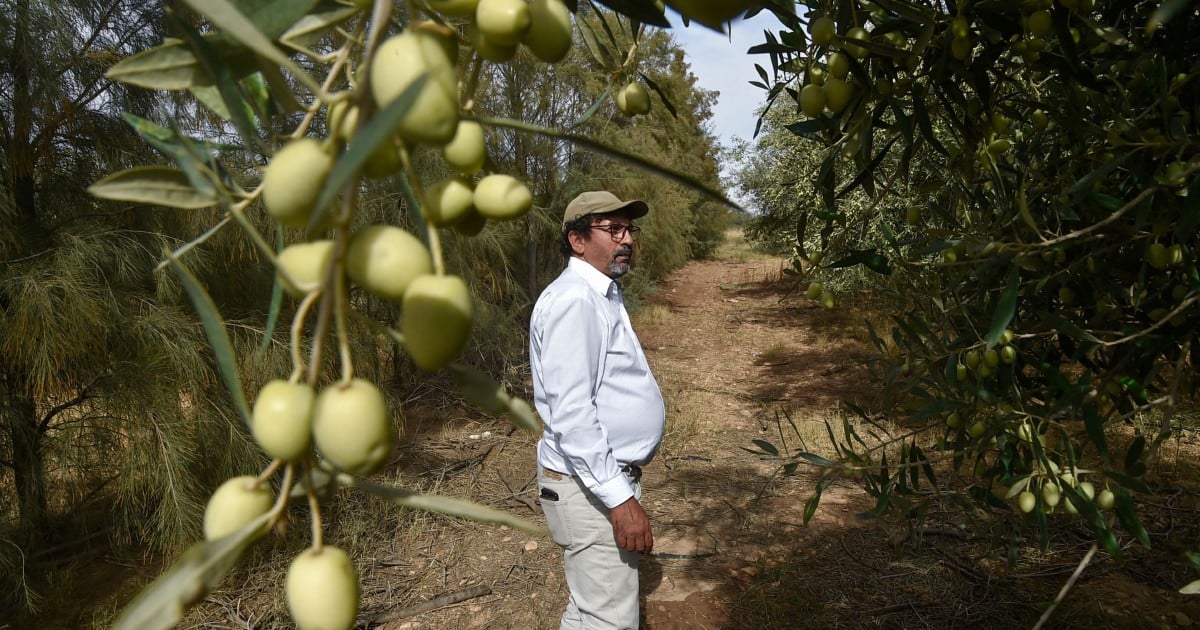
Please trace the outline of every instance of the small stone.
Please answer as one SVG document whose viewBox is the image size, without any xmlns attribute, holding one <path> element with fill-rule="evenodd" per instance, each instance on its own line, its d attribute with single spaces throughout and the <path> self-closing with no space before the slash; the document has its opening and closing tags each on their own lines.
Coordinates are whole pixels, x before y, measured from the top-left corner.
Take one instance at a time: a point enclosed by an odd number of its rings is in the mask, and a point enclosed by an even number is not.
<svg viewBox="0 0 1200 630">
<path fill-rule="evenodd" d="M 1174 615 L 1174 622 L 1177 626 L 1184 627 L 1189 627 L 1192 625 L 1192 621 L 1189 616 L 1182 612 L 1175 612 Z"/>
<path fill-rule="evenodd" d="M 537 550 L 539 545 L 536 541 L 530 541 L 525 542 L 524 549 L 527 552 L 531 552 Z"/>
</svg>

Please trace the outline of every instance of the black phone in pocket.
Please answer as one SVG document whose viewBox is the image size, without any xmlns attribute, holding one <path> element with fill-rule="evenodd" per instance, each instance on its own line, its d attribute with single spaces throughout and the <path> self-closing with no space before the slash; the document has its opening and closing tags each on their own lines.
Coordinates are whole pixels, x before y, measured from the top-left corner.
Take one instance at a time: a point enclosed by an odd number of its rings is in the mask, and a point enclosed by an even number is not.
<svg viewBox="0 0 1200 630">
<path fill-rule="evenodd" d="M 544 487 L 540 488 L 540 498 L 555 501 L 559 501 L 559 495 L 554 491 Z"/>
</svg>

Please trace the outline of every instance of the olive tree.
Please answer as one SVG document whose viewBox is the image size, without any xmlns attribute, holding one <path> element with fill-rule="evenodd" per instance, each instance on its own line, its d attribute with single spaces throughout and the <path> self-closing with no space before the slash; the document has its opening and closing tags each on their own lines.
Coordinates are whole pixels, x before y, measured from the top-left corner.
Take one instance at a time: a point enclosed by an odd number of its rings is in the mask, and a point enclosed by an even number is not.
<svg viewBox="0 0 1200 630">
<path fill-rule="evenodd" d="M 1194 397 L 1200 286 L 1197 257 L 1199 55 L 1189 43 L 1200 22 L 1190 2 L 1094 2 L 1090 0 L 934 3 L 904 0 L 841 1 L 796 3 L 795 12 L 771 6 L 786 27 L 750 51 L 768 57 L 773 73 L 764 85 L 771 108 L 785 112 L 793 142 L 823 149 L 812 180 L 813 199 L 794 208 L 796 257 L 806 272 L 823 276 L 861 265 L 877 273 L 880 294 L 891 307 L 890 331 L 871 330 L 883 360 L 879 374 L 901 411 L 902 436 L 883 437 L 895 450 L 864 444 L 851 427 L 835 461 L 799 454 L 827 468 L 808 512 L 835 474 L 859 475 L 877 500 L 875 514 L 894 506 L 918 515 L 926 498 L 912 491 L 938 460 L 964 466 L 973 479 L 968 496 L 995 514 L 1010 513 L 1013 527 L 1032 523 L 1046 546 L 1053 513 L 1082 519 L 1094 529 L 1098 545 L 1119 556 L 1119 532 L 1149 545 L 1133 496 L 1148 489 L 1145 475 L 1171 431 L 1180 405 Z M 877 200 L 903 200 L 883 217 L 847 212 L 847 197 L 858 190 Z M 1126 420 L 1155 418 L 1129 438 L 1116 439 Z"/>
</svg>

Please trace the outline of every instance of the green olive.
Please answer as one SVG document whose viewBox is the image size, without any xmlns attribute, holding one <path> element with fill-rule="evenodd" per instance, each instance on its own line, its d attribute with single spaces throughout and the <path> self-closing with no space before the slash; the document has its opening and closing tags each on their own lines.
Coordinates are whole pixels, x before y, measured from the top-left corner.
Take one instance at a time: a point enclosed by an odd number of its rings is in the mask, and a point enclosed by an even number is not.
<svg viewBox="0 0 1200 630">
<path fill-rule="evenodd" d="M 319 240 L 308 243 L 299 243 L 285 247 L 277 256 L 276 260 L 278 268 L 281 272 L 279 276 L 285 289 L 294 296 L 301 297 L 319 287 L 332 261 L 334 244 L 333 240 Z"/>
<path fill-rule="evenodd" d="M 356 378 L 347 383 L 336 383 L 326 388 L 317 396 L 314 409 L 313 434 L 315 444 L 322 456 L 338 468 L 354 475 L 367 475 L 376 471 L 386 463 L 394 445 L 395 437 L 386 400 L 382 392 L 371 382 Z"/>
<path fill-rule="evenodd" d="M 442 149 L 443 155 L 449 165 L 464 175 L 471 175 L 481 169 L 486 160 L 486 147 L 483 127 L 479 123 L 472 121 L 461 121 L 458 125 L 454 137 Z"/>
<path fill-rule="evenodd" d="M 743 0 L 668 0 L 669 4 L 681 13 L 690 19 L 715 29 L 721 29 L 724 23 L 729 21 L 746 10 L 750 3 Z"/>
<path fill-rule="evenodd" d="M 1089 482 L 1084 481 L 1079 483 L 1079 490 L 1085 497 L 1089 499 L 1093 499 L 1095 495 L 1094 485 Z"/>
<path fill-rule="evenodd" d="M 454 44 L 452 40 L 422 29 L 409 28 L 405 32 L 387 39 L 378 48 L 370 68 L 370 85 L 377 104 L 382 109 L 398 98 L 419 78 L 427 75 L 428 79 L 397 128 L 398 134 L 407 140 L 440 145 L 450 141 L 457 129 L 458 109 L 457 78 L 453 56 Z"/>
<path fill-rule="evenodd" d="M 823 46 L 828 45 L 832 41 L 836 31 L 835 23 L 833 19 L 827 16 L 825 16 L 812 20 L 809 24 L 809 32 L 813 43 L 819 46 Z"/>
<path fill-rule="evenodd" d="M 1050 30 L 1052 26 L 1052 21 L 1049 12 L 1043 10 L 1039 10 L 1029 14 L 1027 25 L 1028 32 L 1032 35 L 1040 37 L 1046 35 Z"/>
<path fill-rule="evenodd" d="M 1038 109 L 1033 112 L 1031 116 L 1031 121 L 1034 128 L 1038 130 L 1045 130 L 1049 123 L 1049 119 L 1045 111 Z"/>
<path fill-rule="evenodd" d="M 293 461 L 308 453 L 311 445 L 312 416 L 315 394 L 311 386 L 303 383 L 292 383 L 277 379 L 269 382 L 260 391 L 254 403 L 251 420 L 252 434 L 263 451 L 272 458 L 287 461 Z"/>
<path fill-rule="evenodd" d="M 1061 497 L 1061 493 L 1058 485 L 1051 481 L 1046 481 L 1041 488 L 1041 496 L 1044 504 L 1049 506 L 1052 508 L 1059 504 Z"/>
<path fill-rule="evenodd" d="M 951 41 L 951 45 L 950 47 L 952 56 L 959 61 L 964 60 L 968 57 L 971 47 L 971 42 L 967 39 L 962 39 L 956 38 Z"/>
<path fill-rule="evenodd" d="M 834 77 L 841 80 L 845 80 L 850 71 L 850 64 L 848 56 L 840 52 L 835 52 L 830 57 L 827 66 L 829 73 Z"/>
<path fill-rule="evenodd" d="M 832 309 L 836 306 L 835 297 L 832 293 L 828 291 L 824 291 L 821 296 L 820 301 L 823 308 L 828 309 Z"/>
<path fill-rule="evenodd" d="M 981 436 L 986 432 L 987 426 L 983 420 L 978 420 L 968 428 L 968 435 L 973 438 L 977 438 Z"/>
<path fill-rule="evenodd" d="M 984 351 L 983 358 L 983 363 L 991 368 L 997 367 L 1000 361 L 999 355 L 995 349 L 988 349 Z"/>
<path fill-rule="evenodd" d="M 474 195 L 474 206 L 481 215 L 487 218 L 499 220 L 511 220 L 523 216 L 532 205 L 532 194 L 524 184 L 512 176 L 501 174 L 493 174 L 485 177 L 476 184 Z"/>
<path fill-rule="evenodd" d="M 1145 257 L 1147 262 L 1156 270 L 1162 270 L 1167 268 L 1170 263 L 1170 255 L 1166 246 L 1160 243 L 1154 243 L 1149 246 Z"/>
<path fill-rule="evenodd" d="M 275 501 L 268 484 L 258 484 L 255 477 L 247 475 L 234 477 L 221 484 L 208 501 L 203 518 L 203 531 L 206 539 L 211 540 L 225 536 L 247 525 L 270 510 Z"/>
<path fill-rule="evenodd" d="M 631 82 L 619 90 L 614 97 L 621 113 L 629 117 L 647 114 L 652 106 L 649 93 L 642 85 L 636 82 Z"/>
<path fill-rule="evenodd" d="M 353 236 L 347 248 L 345 262 L 346 272 L 354 282 L 371 293 L 389 300 L 398 301 L 402 299 L 405 291 L 414 278 L 432 271 L 432 257 L 423 242 L 412 234 L 398 227 L 387 225 L 373 225 L 357 231 Z"/>
<path fill-rule="evenodd" d="M 285 592 L 288 609 L 297 627 L 301 630 L 349 630 L 354 627 L 358 611 L 360 594 L 358 579 L 353 565 L 347 554 L 339 548 L 326 545 L 318 549 L 309 549 L 303 552 L 292 561 L 287 572 Z"/>
<path fill-rule="evenodd" d="M 852 94 L 852 90 L 849 84 L 835 77 L 828 77 L 822 88 L 825 98 L 826 105 L 833 113 L 840 113 L 848 104 Z"/>
<path fill-rule="evenodd" d="M 425 275 L 414 280 L 406 292 L 402 303 L 401 328 L 405 338 L 405 344 L 417 366 L 430 371 L 441 369 L 457 358 L 465 347 L 470 334 L 473 315 L 472 299 L 467 284 L 458 276 L 445 276 Z"/>
<path fill-rule="evenodd" d="M 864 59 L 869 53 L 868 49 L 862 46 L 852 43 L 854 41 L 865 41 L 869 39 L 869 34 L 863 27 L 853 27 L 847 31 L 846 36 L 847 41 L 844 46 L 845 51 L 857 59 Z"/>
<path fill-rule="evenodd" d="M 473 191 L 467 181 L 459 177 L 450 177 L 432 186 L 425 191 L 424 197 L 425 203 L 423 208 L 425 218 L 434 225 L 440 227 L 445 227 L 453 225 L 463 218 L 469 210 L 473 208 Z"/>
<path fill-rule="evenodd" d="M 969 21 L 964 17 L 960 15 L 953 18 L 951 24 L 951 32 L 954 38 L 965 39 L 969 34 Z"/>
<path fill-rule="evenodd" d="M 480 0 L 427 0 L 429 7 L 444 15 L 456 17 L 474 17 Z"/>
<path fill-rule="evenodd" d="M 809 117 L 816 117 L 822 114 L 825 108 L 826 100 L 825 94 L 821 86 L 814 83 L 809 83 L 802 88 L 800 92 L 800 103 L 802 111 Z"/>
<path fill-rule="evenodd" d="M 1003 363 L 1007 364 L 1011 364 L 1015 363 L 1017 356 L 1017 351 L 1012 345 L 1006 345 L 1001 348 L 1000 353 L 1000 358 Z"/>
<path fill-rule="evenodd" d="M 1096 497 L 1096 504 L 1100 509 L 1107 510 L 1113 508 L 1115 501 L 1115 495 L 1110 490 L 1106 488 L 1099 493 Z"/>
<path fill-rule="evenodd" d="M 549 63 L 556 63 L 564 59 L 572 46 L 572 28 L 570 11 L 561 0 L 532 0 L 529 5 L 530 25 L 521 40 L 539 60 Z"/>
<path fill-rule="evenodd" d="M 1022 492 L 1018 495 L 1018 501 L 1019 509 L 1024 513 L 1031 513 L 1036 506 L 1036 497 L 1033 493 L 1026 490 Z"/>
<path fill-rule="evenodd" d="M 334 158 L 323 149 L 321 142 L 312 138 L 301 138 L 290 142 L 277 152 L 265 170 L 262 183 L 262 199 L 268 213 L 283 225 L 302 228 L 308 225 L 315 203 L 334 164 Z"/>
<path fill-rule="evenodd" d="M 488 39 L 498 44 L 507 45 L 513 45 L 518 44 L 531 23 L 531 16 L 528 4 L 523 0 L 480 0 L 475 15 L 475 24 L 479 30 Z"/>
<path fill-rule="evenodd" d="M 806 291 L 806 295 L 809 299 L 816 300 L 820 298 L 824 290 L 823 284 L 819 281 L 812 281 Z"/>
</svg>

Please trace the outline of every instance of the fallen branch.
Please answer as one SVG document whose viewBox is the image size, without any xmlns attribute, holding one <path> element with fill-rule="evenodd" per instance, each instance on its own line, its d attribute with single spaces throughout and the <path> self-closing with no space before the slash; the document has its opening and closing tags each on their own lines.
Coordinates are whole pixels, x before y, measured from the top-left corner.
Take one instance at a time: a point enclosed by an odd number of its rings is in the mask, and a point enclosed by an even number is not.
<svg viewBox="0 0 1200 630">
<path fill-rule="evenodd" d="M 1093 543 L 1073 573 L 1064 585 L 1051 605 L 1047 608 L 1033 627 L 1033 630 L 1040 630 L 1049 619 L 1058 606 L 1064 601 L 1068 593 L 1071 589 L 1093 557 L 1097 553 L 1098 547 L 1097 543 Z"/>
<path fill-rule="evenodd" d="M 479 584 L 457 592 L 447 594 L 421 604 L 382 615 L 371 620 L 370 625 L 382 624 L 396 621 L 430 612 L 475 598 L 491 594 L 491 588 L 485 584 Z"/>
</svg>

